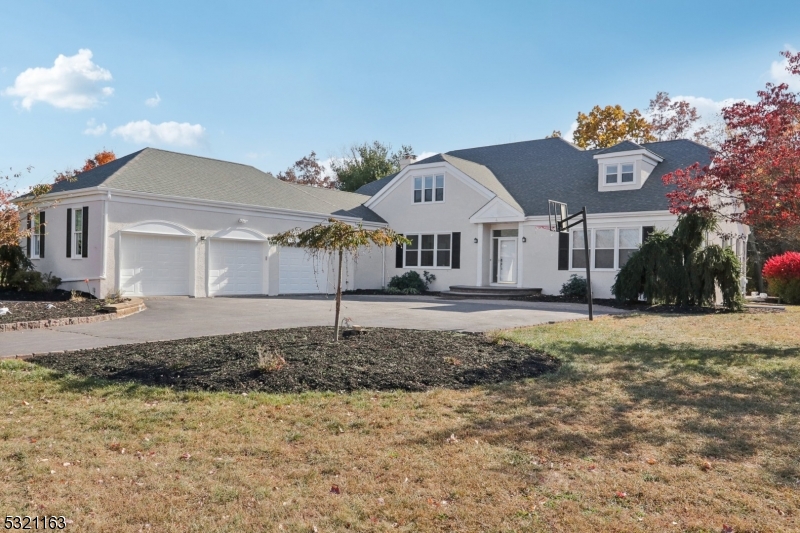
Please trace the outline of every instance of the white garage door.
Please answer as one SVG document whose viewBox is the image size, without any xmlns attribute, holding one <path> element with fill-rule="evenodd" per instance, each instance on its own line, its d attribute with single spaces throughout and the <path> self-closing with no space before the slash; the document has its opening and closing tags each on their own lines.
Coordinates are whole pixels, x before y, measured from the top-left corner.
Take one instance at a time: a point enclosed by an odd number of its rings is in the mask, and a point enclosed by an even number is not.
<svg viewBox="0 0 800 533">
<path fill-rule="evenodd" d="M 192 263 L 193 257 L 192 248 L 193 238 L 185 237 L 125 233 L 121 240 L 120 288 L 123 294 L 135 296 L 192 295 Z"/>
<path fill-rule="evenodd" d="M 210 247 L 209 274 L 209 292 L 211 296 L 232 295 L 263 294 L 263 267 L 265 263 L 263 246 L 262 242 L 245 241 L 225 239 L 212 239 Z"/>
<path fill-rule="evenodd" d="M 313 260 L 304 249 L 291 247 L 284 247 L 280 249 L 279 286 L 279 294 L 297 294 L 330 293 L 335 291 L 335 281 L 329 278 L 329 261 L 325 259 Z"/>
</svg>

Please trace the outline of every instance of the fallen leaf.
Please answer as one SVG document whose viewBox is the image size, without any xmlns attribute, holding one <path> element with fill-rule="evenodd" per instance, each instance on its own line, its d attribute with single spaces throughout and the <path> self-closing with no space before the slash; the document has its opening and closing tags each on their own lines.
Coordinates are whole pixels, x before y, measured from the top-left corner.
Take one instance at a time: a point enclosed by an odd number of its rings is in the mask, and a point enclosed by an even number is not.
<svg viewBox="0 0 800 533">
<path fill-rule="evenodd" d="M 33 444 L 34 443 L 36 443 L 38 439 L 31 437 L 29 440 L 29 442 Z"/>
<path fill-rule="evenodd" d="M 722 533 L 734 533 L 734 531 L 733 527 L 725 524 L 723 524 L 722 529 Z"/>
<path fill-rule="evenodd" d="M 457 443 L 458 441 L 458 440 L 453 433 L 447 440 L 448 443 Z"/>
<path fill-rule="evenodd" d="M 587 470 L 592 471 L 594 471 L 596 469 L 596 465 L 592 464 L 587 467 Z"/>
<path fill-rule="evenodd" d="M 330 493 L 336 494 L 340 494 L 340 489 L 338 485 L 334 484 L 331 486 Z"/>
<path fill-rule="evenodd" d="M 122 448 L 121 447 L 120 443 L 116 442 L 112 443 L 108 446 L 109 450 L 114 451 L 118 451 Z"/>
<path fill-rule="evenodd" d="M 627 493 L 626 492 L 618 491 L 615 493 L 615 497 L 621 499 L 623 499 L 627 497 Z"/>
<path fill-rule="evenodd" d="M 64 462 L 63 465 L 64 467 L 68 467 L 71 466 L 71 463 L 67 462 Z"/>
<path fill-rule="evenodd" d="M 191 454 L 187 453 L 185 453 L 180 456 L 180 459 L 185 460 L 187 460 L 191 458 L 192 457 Z"/>
<path fill-rule="evenodd" d="M 653 465 L 657 463 L 657 461 L 653 458 L 648 458 L 646 461 L 648 464 Z"/>
<path fill-rule="evenodd" d="M 29 402 L 23 400 L 22 403 L 23 405 L 28 406 L 30 405 Z"/>
<path fill-rule="evenodd" d="M 708 461 L 705 461 L 702 466 L 701 469 L 705 471 L 708 471 L 712 469 L 713 467 L 712 463 Z"/>
</svg>

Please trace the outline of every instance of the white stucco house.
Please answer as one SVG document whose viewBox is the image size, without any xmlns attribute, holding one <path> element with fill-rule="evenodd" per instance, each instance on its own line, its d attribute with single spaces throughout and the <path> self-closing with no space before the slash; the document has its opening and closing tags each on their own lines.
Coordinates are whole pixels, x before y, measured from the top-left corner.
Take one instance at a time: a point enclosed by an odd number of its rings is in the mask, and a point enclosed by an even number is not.
<svg viewBox="0 0 800 533">
<path fill-rule="evenodd" d="M 696 162 L 708 163 L 710 149 L 687 140 L 637 144 L 626 141 L 606 150 L 583 150 L 561 139 L 554 138 L 452 151 L 405 165 L 400 172 L 368 184 L 354 193 L 308 187 L 283 182 L 250 166 L 148 148 L 79 175 L 75 181 L 58 183 L 43 200 L 45 208 L 30 221 L 38 230 L 24 245 L 37 269 L 63 278 L 62 288 L 88 290 L 99 297 L 116 290 L 131 296 L 184 295 L 197 297 L 252 294 L 330 293 L 334 277 L 331 265 L 312 261 L 302 250 L 269 246 L 268 236 L 295 227 L 305 228 L 333 217 L 372 228 L 387 225 L 410 238 L 413 244 L 395 249 L 370 249 L 348 264 L 345 273 L 348 289 L 378 289 L 392 277 L 410 270 L 429 271 L 437 275 L 432 290 L 445 290 L 454 285 L 494 287 L 542 288 L 545 293 L 556 293 L 571 274 L 585 272 L 582 231 L 563 235 L 547 230 L 548 200 L 566 201 L 574 212 L 586 205 L 589 215 L 592 279 L 595 297 L 609 297 L 616 272 L 653 228 L 671 229 L 677 218 L 669 212 L 661 175 Z M 744 239 L 729 242 L 743 257 Z M 730 233 L 746 235 L 746 228 L 734 228 Z"/>
</svg>

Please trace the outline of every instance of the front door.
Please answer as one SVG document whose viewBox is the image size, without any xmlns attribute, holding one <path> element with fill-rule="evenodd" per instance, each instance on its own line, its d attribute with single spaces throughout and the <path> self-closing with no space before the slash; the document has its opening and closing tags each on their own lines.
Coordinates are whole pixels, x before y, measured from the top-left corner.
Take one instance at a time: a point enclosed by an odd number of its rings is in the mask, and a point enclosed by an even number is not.
<svg viewBox="0 0 800 533">
<path fill-rule="evenodd" d="M 515 283 L 515 275 L 517 248 L 517 238 L 500 238 L 498 241 L 498 283 Z"/>
</svg>

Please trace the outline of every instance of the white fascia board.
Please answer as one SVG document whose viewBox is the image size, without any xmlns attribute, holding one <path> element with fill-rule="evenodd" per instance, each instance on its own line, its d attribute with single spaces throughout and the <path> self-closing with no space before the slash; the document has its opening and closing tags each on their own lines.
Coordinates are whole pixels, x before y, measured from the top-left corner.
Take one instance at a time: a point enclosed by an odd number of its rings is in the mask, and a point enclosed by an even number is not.
<svg viewBox="0 0 800 533">
<path fill-rule="evenodd" d="M 671 223 L 677 220 L 677 215 L 672 214 L 667 210 L 660 210 L 656 211 L 623 212 L 611 213 L 588 213 L 587 222 L 591 225 L 597 223 L 621 223 L 660 222 Z M 549 219 L 547 215 L 527 216 L 523 225 L 528 226 L 549 226 Z"/>
<path fill-rule="evenodd" d="M 409 174 L 420 174 L 431 170 L 442 169 L 452 175 L 471 188 L 488 199 L 490 199 L 497 195 L 493 192 L 485 187 L 463 172 L 448 162 L 444 161 L 419 165 L 410 165 L 406 167 L 375 195 L 362 205 L 368 208 L 371 208 L 379 203 L 389 194 L 394 190 L 407 178 Z"/>
<path fill-rule="evenodd" d="M 495 196 L 469 218 L 470 222 L 475 223 L 519 222 L 525 221 L 526 219 L 524 214 L 513 207 L 499 197 Z"/>
<path fill-rule="evenodd" d="M 646 149 L 641 149 L 639 150 L 635 150 L 616 152 L 604 154 L 597 154 L 592 157 L 596 160 L 618 158 L 625 158 L 634 155 L 642 155 L 659 163 L 663 161 L 664 159 L 652 152 Z"/>
<path fill-rule="evenodd" d="M 71 191 L 67 191 L 55 193 L 48 193 L 39 197 L 35 204 L 42 204 L 46 205 L 55 203 L 68 205 L 74 203 L 81 203 L 87 201 L 106 199 L 107 195 L 106 189 L 102 189 L 98 187 L 92 187 Z M 19 198 L 11 201 L 17 204 L 23 199 Z M 75 198 L 77 201 L 70 201 Z"/>
</svg>

